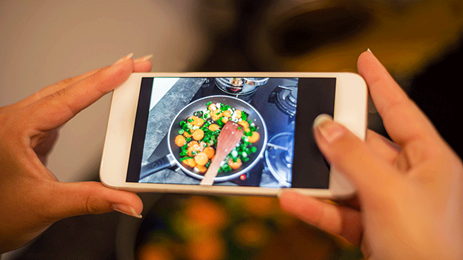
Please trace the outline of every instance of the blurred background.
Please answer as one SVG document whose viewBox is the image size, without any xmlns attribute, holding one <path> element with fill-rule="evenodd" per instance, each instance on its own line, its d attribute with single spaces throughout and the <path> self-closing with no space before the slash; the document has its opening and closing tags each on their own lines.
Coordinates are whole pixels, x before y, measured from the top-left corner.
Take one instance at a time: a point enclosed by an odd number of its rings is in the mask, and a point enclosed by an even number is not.
<svg viewBox="0 0 463 260">
<path fill-rule="evenodd" d="M 462 151 L 461 137 L 457 135 L 457 119 L 461 118 L 462 107 L 459 95 L 463 38 L 463 0 L 434 1 L 430 0 L 285 0 L 254 1 L 236 0 L 208 0 L 186 1 L 178 0 L 98 1 L 90 0 L 70 1 L 0 0 L 0 107 L 16 102 L 46 86 L 93 69 L 109 65 L 132 51 L 138 57 L 152 53 L 153 71 L 356 71 L 356 58 L 369 47 L 412 98 L 427 114 L 444 137 L 461 157 Z M 246 206 L 235 206 L 254 198 L 218 198 L 144 194 L 146 222 L 138 222 L 115 213 L 92 216 L 76 217 L 58 222 L 27 247 L 7 255 L 4 259 L 118 259 L 142 258 L 139 253 L 144 244 L 159 240 L 155 235 L 159 222 L 167 225 L 160 216 L 162 201 L 171 201 L 179 207 L 169 209 L 164 216 L 186 211 L 196 199 L 212 200 L 211 207 L 225 213 L 228 225 L 236 224 L 233 213 Z M 109 94 L 77 116 L 62 128 L 60 138 L 49 160 L 49 167 L 61 181 L 97 180 L 110 100 Z M 281 248 L 270 240 L 257 246 L 244 247 L 254 252 L 282 251 L 292 249 L 299 259 L 361 259 L 357 248 L 313 228 L 293 220 L 281 213 L 274 199 L 264 199 L 258 203 L 268 205 L 258 219 L 251 212 L 243 223 L 274 223 L 264 225 L 265 229 L 256 229 L 260 224 L 251 225 L 258 234 L 285 234 L 296 241 Z M 372 105 L 369 111 L 369 127 L 385 135 L 380 119 Z M 173 259 L 258 259 L 254 258 L 240 258 L 219 250 L 216 258 L 196 257 L 185 255 Z M 177 230 L 170 230 L 167 235 L 161 235 L 162 241 L 179 240 Z M 138 233 L 140 225 L 145 230 L 152 230 L 151 236 Z M 267 255 L 254 253 L 261 259 L 272 259 Z M 147 256 L 154 257 L 153 249 Z"/>
</svg>

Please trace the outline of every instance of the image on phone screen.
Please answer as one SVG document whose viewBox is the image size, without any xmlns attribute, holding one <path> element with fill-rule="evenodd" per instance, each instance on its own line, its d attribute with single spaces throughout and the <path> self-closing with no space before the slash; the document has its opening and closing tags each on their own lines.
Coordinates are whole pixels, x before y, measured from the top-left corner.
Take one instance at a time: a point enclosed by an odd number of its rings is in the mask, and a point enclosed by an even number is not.
<svg viewBox="0 0 463 260">
<path fill-rule="evenodd" d="M 203 177 L 215 155 L 218 137 L 225 124 L 229 121 L 235 122 L 244 133 L 236 146 L 221 163 L 213 185 L 264 187 L 269 188 L 309 188 L 328 189 L 330 169 L 314 140 L 312 126 L 313 120 L 321 113 L 333 115 L 335 102 L 336 78 L 245 78 L 235 77 L 199 78 L 143 77 L 141 83 L 126 182 L 195 185 L 199 185 Z"/>
</svg>

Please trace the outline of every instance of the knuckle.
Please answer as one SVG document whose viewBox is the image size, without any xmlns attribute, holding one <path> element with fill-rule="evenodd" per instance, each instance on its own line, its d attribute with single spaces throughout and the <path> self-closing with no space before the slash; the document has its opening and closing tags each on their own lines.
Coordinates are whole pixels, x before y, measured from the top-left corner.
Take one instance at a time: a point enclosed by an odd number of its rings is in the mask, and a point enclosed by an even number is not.
<svg viewBox="0 0 463 260">
<path fill-rule="evenodd" d="M 62 108 L 63 109 L 68 111 L 72 114 L 76 114 L 80 111 L 77 109 L 69 102 L 69 97 L 70 93 L 69 93 L 68 89 L 64 88 L 53 93 L 48 96 L 48 101 L 51 105 L 55 104 Z"/>
<path fill-rule="evenodd" d="M 100 184 L 91 182 L 87 187 L 89 190 L 89 195 L 88 193 L 87 198 L 85 201 L 84 209 L 84 213 L 89 214 L 97 214 L 106 212 L 110 211 L 110 207 L 106 201 L 100 196 L 98 196 L 99 185 Z"/>
<path fill-rule="evenodd" d="M 74 78 L 67 78 L 57 83 L 57 85 L 62 86 L 60 87 L 65 87 L 72 84 L 74 82 L 73 79 Z"/>
<path fill-rule="evenodd" d="M 93 195 L 89 195 L 91 196 L 88 196 L 85 204 L 84 211 L 87 214 L 96 214 L 101 213 L 101 201 L 96 197 Z"/>
</svg>

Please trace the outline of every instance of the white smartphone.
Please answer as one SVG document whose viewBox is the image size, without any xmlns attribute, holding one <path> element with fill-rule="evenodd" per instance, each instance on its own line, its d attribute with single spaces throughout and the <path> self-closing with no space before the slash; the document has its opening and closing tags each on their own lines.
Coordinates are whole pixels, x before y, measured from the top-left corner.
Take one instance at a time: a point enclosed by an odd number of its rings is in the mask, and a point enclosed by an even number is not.
<svg viewBox="0 0 463 260">
<path fill-rule="evenodd" d="M 317 146 L 313 136 L 312 123 L 319 114 L 325 113 L 333 116 L 334 120 L 343 124 L 361 139 L 365 138 L 367 115 L 367 87 L 362 77 L 353 73 L 291 73 L 133 73 L 125 83 L 114 90 L 112 100 L 99 178 L 106 186 L 137 192 L 157 192 L 244 195 L 277 195 L 280 189 L 293 189 L 305 194 L 323 198 L 340 198 L 352 196 L 356 189 L 342 173 L 329 166 Z M 202 180 L 217 152 L 221 132 L 227 121 L 234 122 L 242 132 L 240 140 L 228 151 L 211 183 L 204 185 Z"/>
</svg>

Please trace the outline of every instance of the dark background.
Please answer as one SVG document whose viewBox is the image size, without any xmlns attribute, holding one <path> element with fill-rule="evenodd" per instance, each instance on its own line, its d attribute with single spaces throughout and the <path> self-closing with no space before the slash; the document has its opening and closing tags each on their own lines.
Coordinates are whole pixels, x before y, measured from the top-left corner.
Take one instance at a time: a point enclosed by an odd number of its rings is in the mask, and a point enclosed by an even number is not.
<svg viewBox="0 0 463 260">
<path fill-rule="evenodd" d="M 195 23 L 208 32 L 211 50 L 202 54 L 202 58 L 185 69 L 191 71 L 355 71 L 355 60 L 360 52 L 370 48 L 412 98 L 429 117 L 443 137 L 461 157 L 462 149 L 460 131 L 457 125 L 462 117 L 462 104 L 460 95 L 463 39 L 461 1 L 317 1 L 299 6 L 290 6 L 279 1 L 199 1 Z M 121 216 L 118 212 L 93 216 L 79 216 L 57 222 L 13 259 L 116 259 L 116 237 Z M 369 114 L 369 127 L 386 135 L 376 111 L 372 107 Z M 92 175 L 97 176 L 96 170 Z"/>
</svg>

